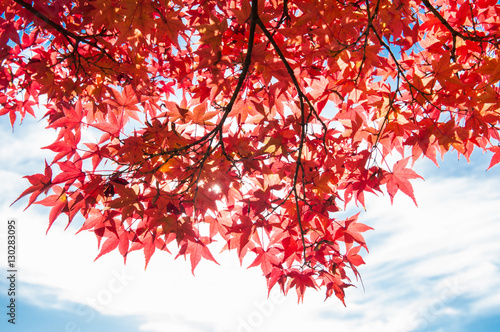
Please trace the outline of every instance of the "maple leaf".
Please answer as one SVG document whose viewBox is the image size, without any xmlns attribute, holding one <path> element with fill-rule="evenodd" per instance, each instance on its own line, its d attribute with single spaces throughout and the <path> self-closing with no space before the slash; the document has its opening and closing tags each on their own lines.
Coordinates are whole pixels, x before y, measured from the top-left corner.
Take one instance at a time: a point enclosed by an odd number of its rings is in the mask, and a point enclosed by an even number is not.
<svg viewBox="0 0 500 332">
<path fill-rule="evenodd" d="M 396 162 L 394 166 L 393 171 L 386 174 L 382 183 L 386 183 L 388 192 L 392 202 L 395 195 L 398 190 L 402 191 L 414 201 L 415 205 L 418 205 L 414 196 L 413 188 L 409 180 L 419 178 L 424 179 L 411 169 L 405 168 L 408 162 L 409 157 Z"/>
<path fill-rule="evenodd" d="M 283 261 L 291 260 L 292 261 L 296 259 L 295 254 L 296 256 L 299 249 L 297 242 L 297 241 L 295 237 L 286 237 L 280 242 L 283 246 L 284 250 L 284 254 Z"/>
<path fill-rule="evenodd" d="M 271 271 L 266 277 L 267 278 L 268 296 L 269 296 L 271 290 L 277 282 L 280 286 L 281 290 L 285 295 L 286 293 L 286 284 L 287 276 L 286 271 L 282 270 L 284 269 L 280 267 L 273 267 Z"/>
<path fill-rule="evenodd" d="M 193 122 L 193 123 L 203 125 L 211 125 L 212 123 L 208 121 L 221 112 L 215 111 L 207 111 L 205 102 L 201 104 L 194 107 L 194 108 L 192 112 L 188 113 L 188 117 L 187 118 Z"/>
<path fill-rule="evenodd" d="M 103 255 L 104 255 L 112 251 L 120 245 L 120 239 L 117 237 L 108 237 L 104 242 L 101 247 L 101 249 L 99 253 L 95 259 L 94 258 L 94 262 L 96 260 Z"/>
<path fill-rule="evenodd" d="M 489 164 L 488 170 L 500 162 L 500 146 L 497 146 L 489 148 L 490 151 L 494 153 L 494 154 L 491 159 L 490 166 Z"/>
<path fill-rule="evenodd" d="M 359 252 L 362 247 L 363 246 L 357 246 L 359 247 L 354 247 L 350 249 L 346 256 L 346 258 L 351 265 L 358 266 L 366 263 L 364 261 L 363 259 L 359 254 Z"/>
<path fill-rule="evenodd" d="M 68 211 L 68 200 L 67 195 L 65 190 L 59 186 L 56 185 L 51 188 L 56 194 L 48 196 L 40 201 L 36 202 L 36 204 L 45 205 L 43 206 L 52 207 L 49 214 L 49 224 L 46 232 L 48 233 L 49 230 L 56 219 L 63 211 Z"/>
<path fill-rule="evenodd" d="M 346 307 L 345 300 L 345 293 L 344 289 L 353 285 L 345 284 L 337 274 L 333 274 L 325 271 L 322 271 L 319 276 L 323 285 L 327 288 L 325 301 L 329 297 L 335 292 L 336 297 L 340 299 Z"/>
<path fill-rule="evenodd" d="M 349 251 L 355 241 L 356 242 L 367 249 L 365 240 L 361 233 L 369 230 L 373 230 L 373 228 L 364 224 L 357 222 L 360 213 L 359 213 L 345 220 L 341 221 L 336 221 L 341 227 L 338 228 L 335 233 L 334 240 L 342 239 L 345 243 Z"/>
<path fill-rule="evenodd" d="M 182 255 L 186 256 L 188 253 L 190 256 L 190 260 L 192 268 L 192 273 L 194 276 L 194 271 L 196 267 L 200 261 L 202 257 L 206 259 L 210 260 L 218 264 L 219 264 L 212 255 L 206 245 L 206 244 L 210 242 L 210 239 L 206 237 L 200 237 L 202 238 L 185 239 L 182 244 L 180 248 L 179 252 L 176 258 Z"/>
<path fill-rule="evenodd" d="M 50 110 L 46 113 L 44 117 L 50 116 L 49 117 L 50 124 L 47 128 L 56 128 L 63 127 L 67 129 L 77 129 L 81 126 L 84 114 L 83 106 L 81 100 L 78 100 L 75 106 L 69 105 L 63 105 L 63 110 L 62 114 L 56 110 Z M 55 116 L 53 115 L 58 114 Z"/>
<path fill-rule="evenodd" d="M 92 126 L 104 132 L 109 134 L 114 137 L 118 137 L 119 136 L 124 124 L 124 119 L 122 115 L 118 116 L 113 112 L 109 111 L 111 112 L 107 112 L 107 120 L 100 123 L 93 124 Z M 106 138 L 107 139 L 102 139 L 103 141 L 108 139 Z"/>
<path fill-rule="evenodd" d="M 53 162 L 55 162 L 66 156 L 71 157 L 74 155 L 77 150 L 77 146 L 80 140 L 80 130 L 75 135 L 70 131 L 66 130 L 60 132 L 65 135 L 59 138 L 58 140 L 48 146 L 41 148 L 44 149 L 49 149 L 54 152 L 58 152 L 58 154 L 54 157 Z"/>
<path fill-rule="evenodd" d="M 76 161 L 69 161 L 67 160 L 63 162 L 56 162 L 57 166 L 61 169 L 61 173 L 60 173 L 54 178 L 52 182 L 56 184 L 65 183 L 68 185 L 72 184 L 77 180 L 83 183 L 86 175 L 82 170 L 82 166 L 83 164 L 81 159 L 76 155 Z"/>
<path fill-rule="evenodd" d="M 260 265 L 263 273 L 266 276 L 271 274 L 274 265 L 278 265 L 279 261 L 278 256 L 280 252 L 277 248 L 268 248 L 265 252 L 262 248 L 258 247 L 258 248 L 251 249 L 258 255 L 248 268 Z"/>
<path fill-rule="evenodd" d="M 248 250 L 252 249 L 254 247 L 254 243 L 250 240 L 256 236 L 255 232 L 256 228 L 252 221 L 248 217 L 242 216 L 238 222 L 232 225 L 229 229 L 231 236 L 227 241 L 225 248 L 232 249 L 236 248 L 241 263 Z"/>
<path fill-rule="evenodd" d="M 27 207 L 25 209 L 29 207 L 37 199 L 39 195 L 43 193 L 47 193 L 53 185 L 52 178 L 52 170 L 50 166 L 45 161 L 45 169 L 44 174 L 36 174 L 23 177 L 28 179 L 31 185 L 30 187 L 25 190 L 21 194 L 11 205 L 18 201 L 21 198 L 27 195 L 27 194 L 31 194 L 29 200 Z"/>
<path fill-rule="evenodd" d="M 313 270 L 307 269 L 303 271 L 300 271 L 296 269 L 292 269 L 287 275 L 290 279 L 287 286 L 288 289 L 295 287 L 298 297 L 298 303 L 303 302 L 304 294 L 307 287 L 317 288 L 317 285 L 313 277 L 316 273 Z"/>
</svg>

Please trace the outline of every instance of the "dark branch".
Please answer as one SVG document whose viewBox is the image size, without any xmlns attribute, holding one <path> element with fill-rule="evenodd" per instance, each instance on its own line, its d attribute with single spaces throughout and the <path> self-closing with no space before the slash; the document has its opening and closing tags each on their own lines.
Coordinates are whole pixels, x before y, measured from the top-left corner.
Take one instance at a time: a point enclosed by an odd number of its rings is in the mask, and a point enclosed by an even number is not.
<svg viewBox="0 0 500 332">
<path fill-rule="evenodd" d="M 303 93 L 293 71 L 286 58 L 277 44 L 272 35 L 267 29 L 259 17 L 257 17 L 257 23 L 263 32 L 271 43 L 285 67 L 294 85 L 298 95 L 301 113 L 301 134 L 296 165 L 293 182 L 293 190 L 296 202 L 297 218 L 301 234 L 301 238 L 303 246 L 303 251 L 304 259 L 307 263 L 306 252 L 306 247 L 304 238 L 305 232 L 302 225 L 299 202 L 299 194 L 297 190 L 297 183 L 299 171 L 302 169 L 302 173 L 304 178 L 304 170 L 301 159 L 302 157 L 302 152 L 307 133 L 307 126 L 305 114 L 305 107 L 304 100 L 313 111 L 314 107 Z"/>
<path fill-rule="evenodd" d="M 59 24 L 53 21 L 49 18 L 37 10 L 30 4 L 22 0 L 13 0 L 18 4 L 40 19 L 47 24 L 53 28 L 68 40 L 73 47 L 73 52 L 79 56 L 78 49 L 78 44 L 83 43 L 87 44 L 97 49 L 112 61 L 116 63 L 118 62 L 106 51 L 106 49 L 100 46 L 95 42 L 89 40 L 86 38 L 94 38 L 103 34 L 93 35 L 80 36 L 70 31 L 69 31 Z M 84 56 L 83 58 L 88 62 L 90 62 Z M 104 70 L 103 68 L 98 66 L 100 68 Z"/>
<path fill-rule="evenodd" d="M 497 35 L 489 36 L 481 36 L 473 35 L 475 36 L 466 35 L 454 29 L 446 20 L 434 6 L 427 0 L 422 0 L 422 2 L 428 10 L 432 12 L 438 19 L 449 31 L 452 35 L 454 44 L 455 44 L 456 37 L 460 37 L 461 39 L 466 40 L 478 42 L 485 42 L 498 37 Z"/>
<path fill-rule="evenodd" d="M 65 28 L 51 20 L 46 16 L 37 10 L 30 4 L 22 0 L 15 0 L 13 1 L 17 3 L 37 17 L 52 27 L 60 33 L 67 39 L 71 42 L 70 38 L 74 39 L 77 42 L 83 41 L 81 37 L 65 29 Z"/>
<path fill-rule="evenodd" d="M 242 87 L 248 72 L 251 62 L 251 57 L 253 49 L 255 32 L 258 16 L 258 0 L 252 0 L 252 9 L 250 19 L 250 25 L 249 38 L 245 60 L 238 80 L 237 85 L 229 102 L 224 108 L 224 113 L 220 121 L 215 128 L 200 138 L 193 142 L 184 146 L 178 148 L 165 151 L 160 153 L 150 154 L 148 158 L 153 158 L 159 156 L 170 154 L 170 155 L 177 154 L 183 151 L 185 151 L 208 140 L 213 136 L 222 131 L 224 124 L 232 109 Z M 163 165 L 161 165 L 153 171 L 155 171 Z M 222 141 L 222 134 L 221 137 L 221 143 Z"/>
</svg>

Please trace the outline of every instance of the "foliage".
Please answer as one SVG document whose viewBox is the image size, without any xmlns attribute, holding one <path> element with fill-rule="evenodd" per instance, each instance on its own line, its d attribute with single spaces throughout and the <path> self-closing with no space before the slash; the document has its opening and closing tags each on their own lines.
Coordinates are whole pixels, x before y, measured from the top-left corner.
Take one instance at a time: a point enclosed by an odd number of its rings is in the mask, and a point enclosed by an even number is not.
<svg viewBox="0 0 500 332">
<path fill-rule="evenodd" d="M 9 116 L 11 124 L 44 105 L 47 128 L 58 131 L 58 140 L 45 148 L 55 152 L 42 174 L 27 176 L 30 186 L 18 197 L 29 196 L 28 206 L 35 203 L 50 207 L 49 228 L 60 215 L 67 215 L 68 225 L 80 214 L 85 220 L 80 230 L 95 232 L 100 250 L 98 257 L 117 249 L 125 259 L 131 251 L 143 250 L 147 264 L 156 249 L 190 257 L 193 271 L 202 258 L 216 262 L 209 248 L 214 241 L 223 241 L 225 250 L 235 249 L 240 261 L 250 253 L 255 257 L 250 266 L 260 266 L 270 289 L 277 285 L 286 293 L 295 287 L 300 301 L 308 287 L 325 289 L 327 298 L 334 294 L 344 303 L 344 290 L 351 285 L 349 269 L 357 277 L 362 260 L 360 249 L 368 250 L 362 233 L 370 229 L 353 216 L 343 220 L 337 216 L 350 203 L 365 206 L 365 193 L 388 193 L 391 199 L 400 190 L 416 202 L 410 180 L 420 178 L 407 164 L 423 156 L 437 163 L 438 156 L 452 150 L 468 159 L 475 147 L 494 153 L 490 167 L 500 161 L 499 134 L 499 78 L 500 6 L 493 0 L 154 0 L 59 0 L 45 1 L 1 0 L 0 33 L 0 114 Z"/>
</svg>

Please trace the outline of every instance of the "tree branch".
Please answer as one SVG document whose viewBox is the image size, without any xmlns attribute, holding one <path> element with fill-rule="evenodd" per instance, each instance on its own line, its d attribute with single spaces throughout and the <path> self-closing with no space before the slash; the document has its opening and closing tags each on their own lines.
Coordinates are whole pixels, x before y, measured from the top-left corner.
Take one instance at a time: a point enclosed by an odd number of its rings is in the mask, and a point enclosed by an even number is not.
<svg viewBox="0 0 500 332">
<path fill-rule="evenodd" d="M 304 238 L 305 236 L 305 232 L 302 224 L 300 212 L 299 198 L 299 194 L 297 190 L 297 182 L 299 171 L 301 168 L 304 176 L 304 169 L 301 160 L 303 147 L 307 133 L 307 125 L 305 115 L 305 108 L 304 99 L 312 111 L 314 108 L 308 99 L 303 93 L 301 89 L 298 81 L 289 63 L 274 39 L 272 34 L 267 29 L 261 19 L 257 16 L 257 23 L 261 29 L 273 46 L 279 57 L 285 66 L 288 73 L 296 89 L 299 99 L 301 114 L 301 134 L 296 165 L 296 169 L 294 174 L 293 185 L 294 186 L 293 191 L 295 195 L 297 215 L 298 222 L 301 233 L 301 237 L 303 248 L 304 261 L 307 262 L 306 253 L 306 247 Z M 305 186 L 303 186 L 303 190 L 305 190 Z"/>
<path fill-rule="evenodd" d="M 68 40 L 73 47 L 73 52 L 75 52 L 80 56 L 81 56 L 78 52 L 78 44 L 83 43 L 87 44 L 97 49 L 112 61 L 118 63 L 104 48 L 100 46 L 95 42 L 90 41 L 86 38 L 95 38 L 101 34 L 93 35 L 80 36 L 66 29 L 59 24 L 53 21 L 42 13 L 37 10 L 30 4 L 22 0 L 14 0 L 14 1 L 57 31 Z M 90 62 L 84 56 L 83 58 L 88 62 Z"/>
<path fill-rule="evenodd" d="M 428 0 L 422 0 L 422 2 L 428 10 L 432 12 L 437 19 L 449 30 L 452 35 L 453 39 L 453 43 L 455 44 L 455 40 L 457 36 L 464 40 L 466 40 L 478 42 L 482 42 L 487 41 L 496 37 L 496 35 L 490 36 L 476 36 L 478 35 L 472 36 L 466 35 L 454 29 L 441 14 Z"/>
<path fill-rule="evenodd" d="M 15 2 L 24 8 L 43 21 L 52 27 L 57 31 L 63 35 L 66 39 L 71 42 L 70 38 L 74 39 L 77 42 L 83 41 L 81 37 L 65 29 L 65 28 L 51 20 L 46 16 L 37 10 L 30 4 L 22 0 L 14 0 L 14 2 Z"/>
</svg>

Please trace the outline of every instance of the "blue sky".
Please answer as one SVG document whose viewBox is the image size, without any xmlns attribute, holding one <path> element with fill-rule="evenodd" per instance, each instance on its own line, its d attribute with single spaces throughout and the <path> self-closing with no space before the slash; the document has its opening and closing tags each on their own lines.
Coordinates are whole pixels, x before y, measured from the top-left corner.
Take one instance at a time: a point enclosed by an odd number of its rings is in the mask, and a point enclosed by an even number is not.
<svg viewBox="0 0 500 332">
<path fill-rule="evenodd" d="M 246 269 L 252 258 L 240 268 L 235 253 L 226 253 L 215 256 L 221 266 L 208 262 L 201 262 L 193 277 L 189 262 L 164 253 L 155 253 L 145 272 L 143 256 L 139 253 L 130 256 L 125 267 L 119 253 L 111 253 L 93 262 L 98 252 L 95 237 L 88 233 L 74 235 L 74 228 L 64 231 L 64 221 L 55 224 L 46 236 L 48 210 L 37 205 L 23 212 L 27 200 L 8 206 L 28 184 L 21 176 L 41 171 L 48 151 L 38 149 L 51 143 L 53 135 L 43 132 L 43 123 L 28 118 L 12 132 L 7 117 L 0 119 L 1 160 L 0 177 L 2 188 L 0 195 L 0 276 L 6 273 L 6 220 L 15 217 L 18 222 L 19 265 L 17 307 L 17 325 L 7 324 L 7 278 L 0 278 L 0 331 L 94 332 L 107 331 L 186 331 L 237 332 L 286 330 L 291 331 L 325 329 L 339 331 L 429 332 L 498 331 L 500 324 L 500 213 L 500 167 L 486 171 L 490 157 L 475 153 L 470 164 L 449 154 L 439 169 L 429 162 L 417 162 L 416 169 L 426 179 L 413 182 L 419 208 L 405 195 L 398 194 L 392 207 L 388 196 L 367 196 L 367 213 L 362 212 L 361 221 L 375 228 L 365 235 L 371 253 L 363 255 L 367 264 L 360 269 L 364 285 L 347 290 L 347 308 L 334 298 L 325 302 L 323 293 L 307 290 L 303 304 L 297 304 L 297 296 L 292 290 L 286 298 L 274 291 L 268 299 L 264 280 L 258 268 Z"/>
</svg>

